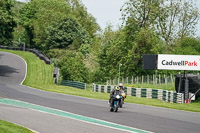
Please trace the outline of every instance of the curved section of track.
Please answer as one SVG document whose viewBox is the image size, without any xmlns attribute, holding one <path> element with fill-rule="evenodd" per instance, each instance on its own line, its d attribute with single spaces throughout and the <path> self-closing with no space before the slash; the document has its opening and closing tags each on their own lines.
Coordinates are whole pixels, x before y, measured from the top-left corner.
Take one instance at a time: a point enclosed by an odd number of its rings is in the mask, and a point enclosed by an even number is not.
<svg viewBox="0 0 200 133">
<path fill-rule="evenodd" d="M 7 75 L 7 81 L 11 81 L 13 83 L 9 85 L 9 82 L 0 82 L 0 97 L 8 98 L 23 101 L 34 104 L 61 110 L 85 116 L 115 123 L 154 132 L 163 133 L 189 133 L 187 132 L 199 133 L 200 121 L 200 113 L 195 113 L 162 108 L 133 104 L 125 104 L 124 108 L 120 109 L 118 113 L 113 113 L 109 112 L 107 101 L 79 97 L 48 92 L 43 91 L 31 88 L 24 86 L 18 85 L 24 76 L 24 67 L 21 62 L 17 65 L 13 64 L 14 60 L 19 60 L 15 58 L 20 58 L 11 54 L 0 52 L 0 63 L 4 62 L 4 67 L 5 65 L 11 70 L 6 70 L 10 72 L 7 72 L 0 77 L 0 80 L 6 77 L 3 75 Z M 77 125 L 77 130 L 74 132 L 83 132 L 83 130 L 79 129 Z M 111 129 L 107 132 L 117 132 L 117 130 Z M 99 127 L 97 127 L 101 129 L 98 131 L 104 132 L 105 129 Z M 49 130 L 50 129 L 55 127 L 48 126 Z M 32 129 L 38 131 L 33 127 L 28 127 Z M 5 70 L 5 66 L 2 70 L 0 67 L 0 71 Z M 93 128 L 89 123 L 87 126 Z M 4 109 L 10 107 L 3 106 Z M 0 103 L 0 111 L 2 107 Z M 13 77 L 9 75 L 15 75 Z M 86 131 L 90 132 L 89 129 Z M 7 59 L 2 59 L 5 57 Z M 9 62 L 7 64 L 5 62 Z M 2 118 L 1 114 L 0 118 Z"/>
<path fill-rule="evenodd" d="M 26 72 L 26 65 L 24 61 L 25 60 L 23 60 L 15 55 L 8 53 L 4 52 L 0 52 L 0 84 L 11 85 L 9 84 L 17 85 L 21 84 L 21 83 L 23 80 L 25 76 Z"/>
</svg>

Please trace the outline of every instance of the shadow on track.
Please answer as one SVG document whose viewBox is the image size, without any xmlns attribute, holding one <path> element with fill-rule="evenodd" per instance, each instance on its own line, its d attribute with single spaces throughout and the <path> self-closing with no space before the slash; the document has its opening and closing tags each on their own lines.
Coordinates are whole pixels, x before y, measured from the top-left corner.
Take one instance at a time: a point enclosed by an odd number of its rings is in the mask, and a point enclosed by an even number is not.
<svg viewBox="0 0 200 133">
<path fill-rule="evenodd" d="M 12 73 L 20 73 L 16 70 L 19 70 L 6 65 L 0 65 L 0 76 L 9 77 L 10 77 Z"/>
</svg>

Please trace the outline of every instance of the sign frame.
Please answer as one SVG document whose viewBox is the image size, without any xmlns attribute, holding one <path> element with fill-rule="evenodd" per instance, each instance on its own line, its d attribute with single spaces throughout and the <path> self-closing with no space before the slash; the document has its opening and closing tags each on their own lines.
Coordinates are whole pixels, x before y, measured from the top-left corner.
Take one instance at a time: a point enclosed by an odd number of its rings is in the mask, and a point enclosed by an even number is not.
<svg viewBox="0 0 200 133">
<path fill-rule="evenodd" d="M 200 71 L 200 56 L 194 55 L 178 55 L 162 54 L 158 54 L 157 67 L 158 70 L 185 70 Z"/>
</svg>

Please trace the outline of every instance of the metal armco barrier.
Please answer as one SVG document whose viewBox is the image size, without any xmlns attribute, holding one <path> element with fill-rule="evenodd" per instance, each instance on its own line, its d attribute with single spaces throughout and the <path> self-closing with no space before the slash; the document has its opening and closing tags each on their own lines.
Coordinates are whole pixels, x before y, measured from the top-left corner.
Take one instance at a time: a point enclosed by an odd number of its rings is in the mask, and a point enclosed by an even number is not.
<svg viewBox="0 0 200 133">
<path fill-rule="evenodd" d="M 82 89 L 86 89 L 86 83 L 84 83 L 76 81 L 63 80 L 61 83 L 61 85 L 69 86 L 72 87 Z"/>
<path fill-rule="evenodd" d="M 33 53 L 37 56 L 47 64 L 51 64 L 51 63 L 50 59 L 43 54 L 38 51 L 39 50 L 33 49 L 25 48 L 25 51 L 28 51 Z M 0 45 L 0 48 L 3 49 L 14 50 L 18 50 L 23 51 L 24 49 L 20 47 L 14 47 L 4 46 Z"/>
<path fill-rule="evenodd" d="M 184 100 L 184 94 L 182 93 L 178 93 L 171 91 L 164 90 L 160 89 L 142 88 L 136 88 L 128 87 L 124 87 L 125 90 L 124 90 L 128 97 L 129 96 L 133 96 L 145 98 L 158 99 L 162 101 L 168 102 L 171 103 L 182 103 L 184 102 L 183 98 Z M 101 85 L 93 84 L 93 91 L 96 92 L 111 93 L 109 92 L 117 86 Z"/>
</svg>

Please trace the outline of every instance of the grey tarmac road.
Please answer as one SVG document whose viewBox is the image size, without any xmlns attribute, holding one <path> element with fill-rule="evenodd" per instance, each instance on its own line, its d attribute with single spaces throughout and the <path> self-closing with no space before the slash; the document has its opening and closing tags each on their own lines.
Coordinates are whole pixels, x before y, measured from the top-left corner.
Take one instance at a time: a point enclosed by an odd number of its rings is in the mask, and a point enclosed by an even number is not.
<svg viewBox="0 0 200 133">
<path fill-rule="evenodd" d="M 67 118 L 54 115 L 40 112 L 24 108 L 20 108 L 6 105 L 2 104 L 0 104 L 0 108 L 1 112 L 0 115 L 0 119 L 15 123 L 22 126 L 27 127 L 31 129 L 37 130 L 38 132 L 45 133 L 103 133 L 109 133 L 113 132 L 114 133 L 121 133 L 122 131 L 109 128 L 96 125 L 83 122 Z"/>
<path fill-rule="evenodd" d="M 27 102 L 47 107 L 49 107 L 69 112 L 85 116 L 99 119 L 132 127 L 150 131 L 160 133 L 200 133 L 200 113 L 196 113 L 184 111 L 154 107 L 142 105 L 134 104 L 129 104 L 127 102 L 121 110 L 120 108 L 118 113 L 113 113 L 109 112 L 107 101 L 79 97 L 48 92 L 43 91 L 35 89 L 20 85 L 18 85 L 24 76 L 24 72 L 26 68 L 25 64 L 22 59 L 18 57 L 8 53 L 0 52 L 0 97 L 9 98 Z M 9 108 L 6 106 L 4 107 L 0 106 L 0 108 Z M 52 126 L 48 128 L 53 128 Z M 5 70 L 5 72 L 1 70 Z M 34 125 L 34 121 L 32 124 Z M 8 67 L 8 69 L 5 68 Z"/>
</svg>

